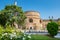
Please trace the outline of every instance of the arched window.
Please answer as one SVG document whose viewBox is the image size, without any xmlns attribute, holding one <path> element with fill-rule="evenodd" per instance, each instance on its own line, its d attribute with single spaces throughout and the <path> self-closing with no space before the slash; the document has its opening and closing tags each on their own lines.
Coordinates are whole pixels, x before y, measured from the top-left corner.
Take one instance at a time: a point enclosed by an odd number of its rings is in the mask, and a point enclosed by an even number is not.
<svg viewBox="0 0 60 40">
<path fill-rule="evenodd" d="M 32 28 L 34 27 L 30 27 L 30 30 L 34 29 Z"/>
<path fill-rule="evenodd" d="M 41 19 L 40 22 L 41 23 L 42 23 Z"/>
<path fill-rule="evenodd" d="M 33 19 L 31 17 L 29 20 L 30 23 L 33 23 Z"/>
</svg>

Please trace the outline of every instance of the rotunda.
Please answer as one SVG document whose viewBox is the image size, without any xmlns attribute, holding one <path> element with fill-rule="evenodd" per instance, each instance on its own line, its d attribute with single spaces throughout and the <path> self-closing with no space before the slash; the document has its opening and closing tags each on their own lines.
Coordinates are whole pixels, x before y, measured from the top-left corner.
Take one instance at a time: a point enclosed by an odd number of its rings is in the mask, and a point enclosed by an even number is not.
<svg viewBox="0 0 60 40">
<path fill-rule="evenodd" d="M 40 17 L 40 13 L 35 11 L 26 11 L 25 14 L 27 18 L 26 19 L 26 29 L 29 30 L 40 30 L 42 27 L 41 18 Z"/>
</svg>

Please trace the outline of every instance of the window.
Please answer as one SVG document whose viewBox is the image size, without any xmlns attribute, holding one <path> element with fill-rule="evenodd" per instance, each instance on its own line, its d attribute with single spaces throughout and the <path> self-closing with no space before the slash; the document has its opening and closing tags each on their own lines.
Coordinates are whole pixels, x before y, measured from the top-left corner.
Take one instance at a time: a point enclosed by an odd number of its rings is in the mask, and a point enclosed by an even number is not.
<svg viewBox="0 0 60 40">
<path fill-rule="evenodd" d="M 42 23 L 41 19 L 40 22 L 41 23 Z"/>
<path fill-rule="evenodd" d="M 30 27 L 30 31 L 31 30 L 34 28 Z"/>
<path fill-rule="evenodd" d="M 32 23 L 33 23 L 33 19 L 29 19 L 29 22 Z"/>
</svg>

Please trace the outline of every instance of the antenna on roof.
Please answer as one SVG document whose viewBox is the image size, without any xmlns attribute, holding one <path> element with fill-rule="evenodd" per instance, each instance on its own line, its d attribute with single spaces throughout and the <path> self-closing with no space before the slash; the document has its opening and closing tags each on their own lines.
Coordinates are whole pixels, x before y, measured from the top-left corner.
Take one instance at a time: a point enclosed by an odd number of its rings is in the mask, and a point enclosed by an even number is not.
<svg viewBox="0 0 60 40">
<path fill-rule="evenodd" d="M 15 0 L 14 1 L 14 5 L 17 5 L 17 1 Z"/>
</svg>

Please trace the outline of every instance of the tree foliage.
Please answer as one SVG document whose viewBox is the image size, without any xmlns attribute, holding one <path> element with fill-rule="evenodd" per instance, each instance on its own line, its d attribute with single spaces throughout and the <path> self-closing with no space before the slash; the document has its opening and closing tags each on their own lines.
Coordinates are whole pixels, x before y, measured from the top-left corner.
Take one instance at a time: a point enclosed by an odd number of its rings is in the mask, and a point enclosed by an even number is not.
<svg viewBox="0 0 60 40">
<path fill-rule="evenodd" d="M 57 23 L 60 27 L 60 19 Z"/>
<path fill-rule="evenodd" d="M 54 22 L 51 22 L 47 24 L 47 29 L 50 35 L 53 37 L 58 33 L 58 24 Z"/>
<path fill-rule="evenodd" d="M 23 9 L 22 11 L 22 7 L 19 7 L 15 5 L 9 5 L 5 6 L 5 7 L 2 11 L 1 9 L 0 16 L 0 24 L 3 26 L 15 24 L 13 23 L 15 22 L 20 25 L 22 26 L 24 24 L 26 17 L 24 14 Z"/>
</svg>

